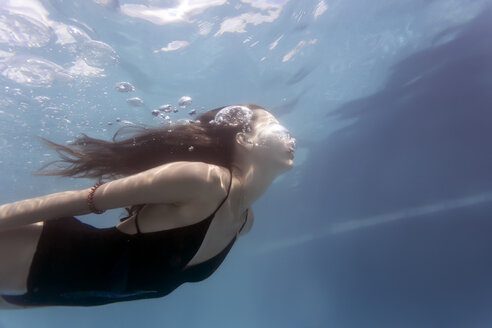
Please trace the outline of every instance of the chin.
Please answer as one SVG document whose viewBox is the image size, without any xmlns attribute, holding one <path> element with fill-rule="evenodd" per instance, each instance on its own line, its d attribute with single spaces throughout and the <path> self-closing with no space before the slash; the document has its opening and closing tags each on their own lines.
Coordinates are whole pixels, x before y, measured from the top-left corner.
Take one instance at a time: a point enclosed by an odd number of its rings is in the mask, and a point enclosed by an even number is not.
<svg viewBox="0 0 492 328">
<path fill-rule="evenodd" d="M 282 157 L 278 156 L 273 157 L 273 156 L 267 159 L 266 156 L 261 159 L 261 163 L 257 164 L 264 168 L 268 167 L 268 170 L 276 172 L 276 174 L 282 174 L 290 170 L 294 167 L 294 158 L 290 156 L 287 157 L 283 156 Z"/>
<path fill-rule="evenodd" d="M 281 165 L 281 170 L 284 172 L 291 170 L 294 166 L 294 161 L 293 159 L 289 159 L 285 162 L 282 162 Z"/>
</svg>

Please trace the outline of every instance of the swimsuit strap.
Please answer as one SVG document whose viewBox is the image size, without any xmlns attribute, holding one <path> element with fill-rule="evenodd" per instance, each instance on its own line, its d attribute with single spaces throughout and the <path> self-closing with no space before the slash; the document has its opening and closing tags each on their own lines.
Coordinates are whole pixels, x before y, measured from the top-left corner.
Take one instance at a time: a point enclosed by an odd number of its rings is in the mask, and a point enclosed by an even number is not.
<svg viewBox="0 0 492 328">
<path fill-rule="evenodd" d="M 249 213 L 249 209 L 246 209 L 246 213 L 244 221 L 241 227 L 238 232 L 238 236 L 241 233 L 247 221 L 247 220 Z"/>
<path fill-rule="evenodd" d="M 227 195 L 226 196 L 220 204 L 216 209 L 211 215 L 212 216 L 216 215 L 215 214 L 220 208 L 227 199 L 229 195 L 231 186 L 232 184 L 232 171 L 229 169 L 231 176 L 230 183 L 228 187 Z"/>
<path fill-rule="evenodd" d="M 137 234 L 141 234 L 141 231 L 139 227 L 138 221 L 139 213 L 141 211 L 137 211 L 135 218 L 135 222 L 137 233 Z"/>
<path fill-rule="evenodd" d="M 230 182 L 228 188 L 227 195 L 216 209 L 209 217 L 213 217 L 223 204 L 225 202 L 229 195 L 231 186 L 232 184 L 232 171 L 229 169 L 231 176 Z M 140 230 L 138 222 L 139 214 L 140 210 L 145 206 L 142 206 L 137 212 L 135 218 L 135 222 L 137 233 L 137 234 L 141 234 L 141 230 Z M 244 227 L 244 224 L 243 225 Z"/>
</svg>

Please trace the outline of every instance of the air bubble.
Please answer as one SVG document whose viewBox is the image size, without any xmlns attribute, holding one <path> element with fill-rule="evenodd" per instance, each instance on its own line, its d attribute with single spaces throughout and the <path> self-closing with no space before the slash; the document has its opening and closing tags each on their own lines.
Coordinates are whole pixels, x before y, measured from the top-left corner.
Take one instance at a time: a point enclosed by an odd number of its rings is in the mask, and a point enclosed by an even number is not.
<svg viewBox="0 0 492 328">
<path fill-rule="evenodd" d="M 144 106 L 144 101 L 141 99 L 137 97 L 133 97 L 126 100 L 127 103 L 135 107 L 140 107 Z"/>
<path fill-rule="evenodd" d="M 170 113 L 172 110 L 172 106 L 170 104 L 166 104 L 159 107 L 159 109 L 160 111 L 164 111 L 166 113 Z"/>
<path fill-rule="evenodd" d="M 119 82 L 114 85 L 115 89 L 120 92 L 134 92 L 135 90 L 135 88 L 131 83 L 127 82 Z"/>
<path fill-rule="evenodd" d="M 184 108 L 188 105 L 192 103 L 192 98 L 188 96 L 184 96 L 179 99 L 178 103 L 180 107 Z"/>
</svg>

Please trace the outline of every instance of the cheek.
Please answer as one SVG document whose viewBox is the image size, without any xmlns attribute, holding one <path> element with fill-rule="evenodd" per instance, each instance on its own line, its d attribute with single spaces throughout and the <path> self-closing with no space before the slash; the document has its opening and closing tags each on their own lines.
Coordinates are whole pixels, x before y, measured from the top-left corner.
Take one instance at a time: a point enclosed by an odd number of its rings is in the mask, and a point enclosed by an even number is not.
<svg viewBox="0 0 492 328">
<path fill-rule="evenodd" d="M 267 139 L 259 140 L 255 145 L 255 153 L 263 158 L 275 158 L 277 157 L 284 152 L 286 152 L 286 150 L 282 142 L 277 138 L 270 138 L 272 139 Z"/>
<path fill-rule="evenodd" d="M 260 139 L 255 145 L 258 150 L 261 151 L 274 151 L 278 146 L 275 140 L 267 139 Z"/>
<path fill-rule="evenodd" d="M 258 139 L 256 145 L 261 148 L 266 148 L 270 149 L 281 148 L 284 142 L 282 140 L 279 136 L 275 134 L 270 134 L 272 135 L 260 136 Z"/>
</svg>

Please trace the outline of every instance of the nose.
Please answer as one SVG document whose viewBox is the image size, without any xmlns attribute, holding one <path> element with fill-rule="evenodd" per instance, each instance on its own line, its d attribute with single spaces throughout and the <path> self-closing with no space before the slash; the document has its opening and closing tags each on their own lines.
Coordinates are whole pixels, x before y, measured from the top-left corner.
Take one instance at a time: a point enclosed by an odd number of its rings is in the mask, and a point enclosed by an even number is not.
<svg viewBox="0 0 492 328">
<path fill-rule="evenodd" d="M 296 148 L 296 140 L 295 138 L 291 138 L 291 140 L 289 142 L 290 146 L 295 150 Z"/>
</svg>

